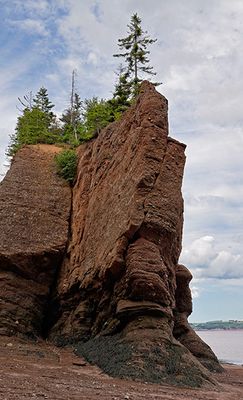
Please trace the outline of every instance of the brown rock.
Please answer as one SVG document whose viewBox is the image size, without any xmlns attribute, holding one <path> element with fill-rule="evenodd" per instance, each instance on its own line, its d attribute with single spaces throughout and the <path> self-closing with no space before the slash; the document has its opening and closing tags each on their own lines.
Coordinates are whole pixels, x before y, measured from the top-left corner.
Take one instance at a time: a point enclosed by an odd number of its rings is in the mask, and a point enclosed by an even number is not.
<svg viewBox="0 0 243 400">
<path fill-rule="evenodd" d="M 176 304 L 176 271 L 181 248 L 181 241 L 183 218 L 183 203 L 181 188 L 185 160 L 184 145 L 168 137 L 167 100 L 156 92 L 152 84 L 144 81 L 141 93 L 135 105 L 125 113 L 121 120 L 110 125 L 100 133 L 97 139 L 80 148 L 77 182 L 73 191 L 73 208 L 70 243 L 58 280 L 56 300 L 60 306 L 50 337 L 61 344 L 71 341 L 88 341 L 79 347 L 79 352 L 102 367 L 107 373 L 124 377 L 132 377 L 149 381 L 175 383 L 187 385 L 200 385 L 206 382 L 212 382 L 210 375 L 185 346 L 181 344 L 173 337 L 174 311 L 180 306 Z"/>
<path fill-rule="evenodd" d="M 211 385 L 216 382 L 204 366 L 212 370 L 219 370 L 218 361 L 209 347 L 194 333 L 186 320 L 192 310 L 191 294 L 189 287 L 191 275 L 185 267 L 177 264 L 180 255 L 183 218 L 183 203 L 181 189 L 185 159 L 184 151 L 185 145 L 168 137 L 167 100 L 154 90 L 154 85 L 144 81 L 137 101 L 120 120 L 111 124 L 94 140 L 78 148 L 79 161 L 77 179 L 72 198 L 72 213 L 70 218 L 71 195 L 69 186 L 56 175 L 53 163 L 53 155 L 60 150 L 52 145 L 25 146 L 16 156 L 9 172 L 0 187 L 0 335 L 12 335 L 47 336 L 58 344 L 75 343 L 76 352 L 99 366 L 110 375 L 160 383 L 178 384 L 189 386 Z"/>
<path fill-rule="evenodd" d="M 187 319 L 192 311 L 192 303 L 191 292 L 189 287 L 189 283 L 192 279 L 192 275 L 186 267 L 182 265 L 178 265 L 176 271 L 176 279 L 177 287 L 175 295 L 176 299 L 176 309 L 174 313 L 174 329 L 173 333 L 175 338 L 189 350 L 192 354 L 196 356 L 203 365 L 211 371 L 221 372 L 223 370 L 211 348 L 202 340 L 190 326 Z"/>
<path fill-rule="evenodd" d="M 61 149 L 46 145 L 37 146 L 26 146 L 15 156 L 10 169 L 0 186 L 0 334 L 10 335 L 21 334 L 28 335 L 32 337 L 42 333 L 43 327 L 44 314 L 56 271 L 59 266 L 63 256 L 68 236 L 68 229 L 71 194 L 68 185 L 56 175 L 52 157 Z"/>
</svg>

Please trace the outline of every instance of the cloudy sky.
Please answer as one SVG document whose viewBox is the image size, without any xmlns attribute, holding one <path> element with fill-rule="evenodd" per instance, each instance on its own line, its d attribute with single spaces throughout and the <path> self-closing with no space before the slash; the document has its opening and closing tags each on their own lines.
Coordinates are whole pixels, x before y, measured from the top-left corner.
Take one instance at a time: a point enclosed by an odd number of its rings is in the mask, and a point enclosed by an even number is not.
<svg viewBox="0 0 243 400">
<path fill-rule="evenodd" d="M 169 99 L 170 135 L 187 144 L 187 160 L 183 190 L 185 209 L 184 241 L 181 262 L 188 266 L 194 276 L 192 287 L 194 298 L 194 311 L 191 318 L 193 322 L 220 319 L 243 319 L 243 156 L 243 4 L 241 0 L 50 0 L 0 0 L 1 12 L 0 39 L 0 121 L 0 173 L 4 174 L 6 161 L 4 154 L 8 141 L 8 135 L 14 131 L 18 111 L 16 107 L 18 96 L 22 97 L 31 91 L 35 94 L 41 86 L 47 87 L 50 98 L 56 106 L 55 111 L 59 113 L 67 107 L 70 91 L 71 72 L 74 68 L 77 72 L 76 87 L 82 98 L 95 95 L 106 98 L 111 95 L 115 79 L 114 72 L 119 61 L 111 56 L 117 51 L 117 39 L 126 36 L 128 23 L 132 14 L 136 11 L 142 19 L 142 25 L 157 42 L 151 46 L 151 63 L 157 73 L 157 79 L 163 83 L 158 90 Z"/>
</svg>

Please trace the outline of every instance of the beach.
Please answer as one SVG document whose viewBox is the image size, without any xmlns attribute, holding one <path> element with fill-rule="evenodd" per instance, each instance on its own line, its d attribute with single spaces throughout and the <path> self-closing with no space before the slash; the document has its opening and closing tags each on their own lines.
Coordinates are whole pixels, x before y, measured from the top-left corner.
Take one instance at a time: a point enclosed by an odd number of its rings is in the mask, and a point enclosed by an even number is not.
<svg viewBox="0 0 243 400">
<path fill-rule="evenodd" d="M 143 383 L 109 377 L 98 368 L 89 364 L 85 360 L 74 355 L 70 348 L 59 349 L 46 341 L 31 342 L 9 337 L 0 337 L 0 396 L 2 400 L 46 399 L 55 400 L 92 400 L 96 399 L 103 400 L 177 400 L 243 400 L 243 366 L 224 364 L 224 373 L 214 374 L 215 382 L 215 387 L 194 389 L 185 387 L 181 388 L 172 386 Z"/>
</svg>

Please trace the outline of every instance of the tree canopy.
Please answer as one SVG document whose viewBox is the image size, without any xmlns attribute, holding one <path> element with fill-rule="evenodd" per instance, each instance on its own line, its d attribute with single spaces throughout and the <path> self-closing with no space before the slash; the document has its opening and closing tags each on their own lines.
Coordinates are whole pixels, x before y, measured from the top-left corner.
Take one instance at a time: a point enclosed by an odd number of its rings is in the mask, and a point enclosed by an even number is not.
<svg viewBox="0 0 243 400">
<path fill-rule="evenodd" d="M 60 120 L 63 124 L 62 131 L 63 141 L 67 143 L 71 141 L 73 143 L 78 142 L 80 134 L 81 134 L 82 130 L 82 102 L 80 96 L 76 93 L 74 93 L 72 103 L 63 113 L 60 119 Z"/>
<path fill-rule="evenodd" d="M 36 107 L 31 109 L 31 110 L 27 108 L 23 111 L 23 115 L 19 117 L 17 123 L 14 134 L 10 136 L 10 144 L 7 150 L 7 155 L 12 156 L 22 145 L 26 144 L 49 143 L 49 144 L 54 143 L 57 139 L 54 134 L 49 131 L 49 118 L 47 114 Z"/>
<path fill-rule="evenodd" d="M 34 107 L 38 108 L 40 110 L 51 117 L 53 116 L 52 109 L 54 106 L 50 100 L 49 99 L 47 90 L 45 87 L 41 87 L 37 93 L 34 99 L 33 98 Z"/>
<path fill-rule="evenodd" d="M 99 100 L 96 96 L 91 99 L 86 99 L 84 103 L 84 124 L 87 132 L 90 133 L 94 132 L 96 135 L 99 134 L 100 130 L 114 120 L 113 110 L 111 104 L 107 101 L 103 99 Z"/>
<path fill-rule="evenodd" d="M 120 64 L 118 69 L 117 76 L 118 78 L 114 88 L 113 97 L 110 101 L 111 106 L 113 107 L 115 119 L 117 119 L 121 114 L 123 112 L 131 105 L 130 98 L 131 100 L 132 91 L 131 84 L 129 81 L 129 74 L 123 66 L 124 65 Z"/>
<path fill-rule="evenodd" d="M 82 100 L 76 89 L 75 80 L 76 73 L 73 69 L 72 74 L 71 94 L 68 106 L 59 118 L 53 113 L 54 105 L 49 98 L 47 89 L 42 85 L 34 97 L 31 91 L 22 98 L 18 97 L 21 107 L 17 109 L 22 112 L 17 120 L 17 124 L 14 133 L 10 135 L 10 143 L 6 153 L 10 156 L 14 155 L 19 148 L 25 144 L 48 143 L 65 143 L 71 146 L 75 146 L 99 134 L 100 130 L 113 121 L 118 119 L 129 106 L 139 91 L 140 83 L 145 75 L 154 76 L 153 67 L 149 65 L 149 53 L 148 46 L 156 42 L 156 39 L 151 39 L 141 26 L 141 20 L 136 12 L 132 15 L 130 23 L 128 25 L 128 36 L 118 40 L 118 45 L 121 52 L 113 56 L 123 58 L 125 64 L 120 64 L 118 70 L 112 98 L 107 100 L 94 97 Z"/>
</svg>

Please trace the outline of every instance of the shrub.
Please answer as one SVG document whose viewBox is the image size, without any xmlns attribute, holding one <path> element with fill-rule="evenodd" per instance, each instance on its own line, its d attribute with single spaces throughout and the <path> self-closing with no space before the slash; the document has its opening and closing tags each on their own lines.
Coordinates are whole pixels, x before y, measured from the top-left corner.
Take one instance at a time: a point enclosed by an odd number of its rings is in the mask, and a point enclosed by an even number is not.
<svg viewBox="0 0 243 400">
<path fill-rule="evenodd" d="M 69 150 L 64 150 L 57 155 L 55 156 L 55 160 L 57 167 L 57 171 L 58 175 L 62 177 L 68 182 L 71 184 L 73 184 L 76 177 L 77 163 L 77 155 L 75 151 L 76 150 L 67 149 Z"/>
</svg>

